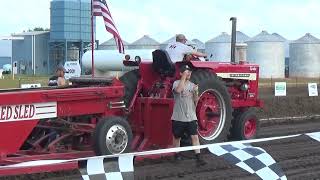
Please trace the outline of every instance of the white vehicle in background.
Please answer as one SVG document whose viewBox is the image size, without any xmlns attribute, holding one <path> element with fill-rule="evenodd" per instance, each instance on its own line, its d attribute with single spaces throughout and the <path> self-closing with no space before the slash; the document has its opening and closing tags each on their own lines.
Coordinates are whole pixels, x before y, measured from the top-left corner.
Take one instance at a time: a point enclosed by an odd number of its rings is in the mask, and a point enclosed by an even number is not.
<svg viewBox="0 0 320 180">
<path fill-rule="evenodd" d="M 66 61 L 64 65 L 65 70 L 66 70 L 65 74 L 65 78 L 68 79 L 72 78 L 73 77 L 80 77 L 81 73 L 81 69 L 79 61 Z"/>
</svg>

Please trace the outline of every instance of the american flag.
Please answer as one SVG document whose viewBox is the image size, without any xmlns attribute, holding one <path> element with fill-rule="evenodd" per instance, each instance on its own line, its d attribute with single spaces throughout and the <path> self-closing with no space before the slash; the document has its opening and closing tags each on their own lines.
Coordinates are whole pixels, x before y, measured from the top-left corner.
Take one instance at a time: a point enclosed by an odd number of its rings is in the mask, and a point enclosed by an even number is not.
<svg viewBox="0 0 320 180">
<path fill-rule="evenodd" d="M 107 5 L 105 0 L 93 0 L 93 16 L 101 16 L 103 17 L 106 30 L 110 33 L 113 34 L 116 44 L 120 53 L 124 53 L 124 45 L 119 33 L 116 27 L 112 17 L 109 9 Z"/>
</svg>

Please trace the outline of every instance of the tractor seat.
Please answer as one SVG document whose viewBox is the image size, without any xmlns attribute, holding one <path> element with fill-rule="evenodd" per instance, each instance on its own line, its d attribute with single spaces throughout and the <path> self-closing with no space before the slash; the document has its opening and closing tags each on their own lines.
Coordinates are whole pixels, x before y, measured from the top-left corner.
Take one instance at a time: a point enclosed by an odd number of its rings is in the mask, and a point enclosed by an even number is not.
<svg viewBox="0 0 320 180">
<path fill-rule="evenodd" d="M 173 77 L 175 73 L 175 66 L 172 62 L 168 54 L 165 50 L 161 50 L 159 49 L 152 52 L 153 58 L 153 62 L 152 66 L 154 71 L 158 73 L 162 76 L 166 76 Z"/>
</svg>

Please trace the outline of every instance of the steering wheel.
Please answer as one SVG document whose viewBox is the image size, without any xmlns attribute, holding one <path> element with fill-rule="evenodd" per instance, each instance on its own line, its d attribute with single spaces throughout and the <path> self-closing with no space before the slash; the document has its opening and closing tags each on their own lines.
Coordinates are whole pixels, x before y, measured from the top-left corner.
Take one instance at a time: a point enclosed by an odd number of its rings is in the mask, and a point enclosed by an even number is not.
<svg viewBox="0 0 320 180">
<path fill-rule="evenodd" d="M 184 57 L 183 61 L 188 61 L 186 62 L 191 61 L 202 61 L 199 59 L 200 58 L 196 56 L 191 54 L 186 54 Z"/>
</svg>

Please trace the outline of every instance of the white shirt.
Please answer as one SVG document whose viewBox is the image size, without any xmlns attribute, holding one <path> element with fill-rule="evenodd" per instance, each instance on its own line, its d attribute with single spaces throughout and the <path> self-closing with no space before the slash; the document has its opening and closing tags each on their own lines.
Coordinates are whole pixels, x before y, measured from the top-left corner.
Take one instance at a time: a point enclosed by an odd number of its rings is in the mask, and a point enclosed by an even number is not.
<svg viewBox="0 0 320 180">
<path fill-rule="evenodd" d="M 174 63 L 178 61 L 182 61 L 184 57 L 185 54 L 189 54 L 195 51 L 194 50 L 192 47 L 191 47 L 184 44 L 180 42 L 172 42 L 171 44 L 170 42 L 166 48 L 166 50 L 172 62 Z"/>
</svg>

